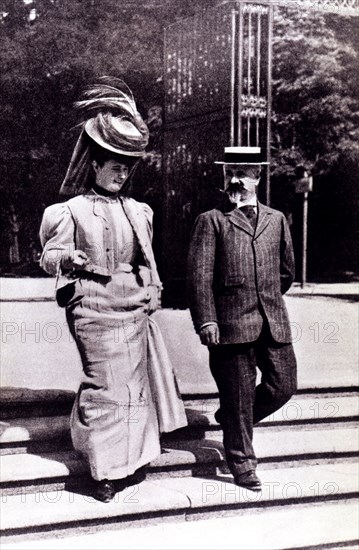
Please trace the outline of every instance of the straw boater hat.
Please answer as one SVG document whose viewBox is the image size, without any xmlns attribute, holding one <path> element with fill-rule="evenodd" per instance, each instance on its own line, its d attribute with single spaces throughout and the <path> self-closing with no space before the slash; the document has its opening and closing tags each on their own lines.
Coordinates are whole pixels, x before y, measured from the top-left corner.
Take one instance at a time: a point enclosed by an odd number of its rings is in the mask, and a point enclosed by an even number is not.
<svg viewBox="0 0 359 550">
<path fill-rule="evenodd" d="M 101 77 L 98 83 L 87 90 L 84 95 L 84 99 L 74 105 L 84 112 L 87 118 L 81 125 L 81 132 L 76 145 L 64 180 L 60 189 L 60 194 L 73 196 L 82 193 L 88 188 L 88 184 L 93 176 L 90 153 L 91 142 L 118 155 L 122 155 L 135 162 L 145 154 L 145 148 L 148 143 L 149 132 L 147 127 L 138 111 L 131 91 L 122 80 L 110 77 Z"/>
<path fill-rule="evenodd" d="M 227 164 L 248 165 L 265 165 L 269 164 L 264 158 L 260 147 L 238 146 L 233 146 L 229 147 L 225 147 L 224 161 L 215 161 L 215 164 L 219 164 L 223 165 Z"/>
</svg>

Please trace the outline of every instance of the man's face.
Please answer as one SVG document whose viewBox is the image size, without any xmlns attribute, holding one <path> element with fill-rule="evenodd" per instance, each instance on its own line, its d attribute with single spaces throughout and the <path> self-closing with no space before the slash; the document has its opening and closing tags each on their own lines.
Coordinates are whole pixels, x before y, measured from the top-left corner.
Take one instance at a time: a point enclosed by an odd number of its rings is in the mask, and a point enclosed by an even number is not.
<svg viewBox="0 0 359 550">
<path fill-rule="evenodd" d="M 224 180 L 225 190 L 229 198 L 232 203 L 238 203 L 238 201 L 245 201 L 251 199 L 256 193 L 256 188 L 259 182 L 260 176 L 260 167 L 257 165 L 246 165 L 224 164 Z"/>
<path fill-rule="evenodd" d="M 129 173 L 129 169 L 127 165 L 121 163 L 115 160 L 110 159 L 105 161 L 101 167 L 96 161 L 93 161 L 93 166 L 95 171 L 96 177 L 96 184 L 100 187 L 112 193 L 119 192 L 123 186 L 127 178 Z"/>
</svg>

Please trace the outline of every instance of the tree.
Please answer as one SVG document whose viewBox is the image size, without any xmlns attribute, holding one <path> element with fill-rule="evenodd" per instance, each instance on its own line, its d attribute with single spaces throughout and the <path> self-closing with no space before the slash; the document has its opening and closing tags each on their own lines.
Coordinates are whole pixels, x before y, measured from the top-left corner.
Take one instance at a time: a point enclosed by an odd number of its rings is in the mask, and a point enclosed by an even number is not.
<svg viewBox="0 0 359 550">
<path fill-rule="evenodd" d="M 291 182 L 296 166 L 303 165 L 314 175 L 314 192 L 310 194 L 309 225 L 309 276 L 313 278 L 320 277 L 343 277 L 345 273 L 358 272 L 357 257 L 353 236 L 356 232 L 356 200 L 358 196 L 357 174 L 359 162 L 359 94 L 357 63 L 359 44 L 356 29 L 356 19 L 325 14 L 319 12 L 279 9 L 275 21 L 274 37 L 273 106 L 273 166 L 272 189 L 273 206 L 285 211 L 293 222 L 292 230 L 296 252 L 298 276 L 300 272 L 301 254 L 301 228 L 302 198 L 294 193 Z"/>
<path fill-rule="evenodd" d="M 348 18 L 336 16 L 326 16 L 320 12 L 279 9 L 275 21 L 274 37 L 273 106 L 273 153 L 275 170 L 274 175 L 290 172 L 297 164 L 305 165 L 316 173 L 321 174 L 331 169 L 338 159 L 344 156 L 354 158 L 358 150 L 359 124 L 359 98 L 358 94 L 357 53 L 351 43 L 342 36 L 338 36 L 341 26 L 338 22 L 338 17 L 347 27 L 351 26 Z M 356 30 L 352 21 L 351 28 Z"/>
</svg>

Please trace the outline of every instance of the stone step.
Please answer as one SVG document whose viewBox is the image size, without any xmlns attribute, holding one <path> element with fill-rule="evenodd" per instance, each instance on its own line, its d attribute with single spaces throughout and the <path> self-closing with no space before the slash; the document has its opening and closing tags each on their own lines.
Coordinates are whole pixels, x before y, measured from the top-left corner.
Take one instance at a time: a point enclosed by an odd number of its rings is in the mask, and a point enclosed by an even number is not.
<svg viewBox="0 0 359 550">
<path fill-rule="evenodd" d="M 343 393 L 306 394 L 296 395 L 282 408 L 262 422 L 261 426 L 285 425 L 289 424 L 335 422 L 352 421 L 359 415 L 359 396 L 354 392 L 345 392 Z M 23 418 L 24 417 L 10 418 L 0 421 L 0 454 L 22 452 L 27 449 L 41 448 L 36 443 L 54 442 L 53 449 L 57 445 L 62 447 L 71 445 L 69 427 L 69 414 L 58 416 L 46 416 Z M 214 413 L 218 408 L 218 399 L 209 398 L 187 399 L 185 403 L 189 427 L 180 431 L 181 436 L 195 431 L 218 429 L 218 425 L 214 417 Z M 176 432 L 175 436 L 180 435 Z"/>
<path fill-rule="evenodd" d="M 12 418 L 25 418 L 45 416 L 62 416 L 70 413 L 72 408 L 76 393 L 70 390 L 48 389 L 49 390 L 11 387 L 2 387 L 1 391 L 0 402 L 1 408 L 0 415 L 0 419 L 4 420 Z"/>
<path fill-rule="evenodd" d="M 359 393 L 355 391 L 343 392 L 333 390 L 332 392 L 318 393 L 300 393 L 294 396 L 279 410 L 262 421 L 260 425 L 266 425 L 294 423 L 306 423 L 338 421 L 346 420 L 350 421 L 359 417 Z M 188 399 L 185 401 L 188 419 L 192 425 L 202 425 L 204 424 L 215 425 L 214 414 L 218 408 L 219 404 L 218 399 L 209 398 L 204 400 L 199 397 L 195 400 Z"/>
<path fill-rule="evenodd" d="M 350 388 L 346 387 L 322 388 L 301 390 L 277 413 L 273 419 L 278 421 L 282 420 L 286 421 L 308 419 L 351 416 L 359 414 L 359 389 L 354 386 Z M 48 416 L 64 416 L 70 414 L 75 397 L 75 392 L 66 390 L 40 390 L 24 388 L 16 388 L 2 387 L 0 398 L 0 419 L 2 420 Z M 186 406 L 194 407 L 204 412 L 213 413 L 218 403 L 218 397 L 216 392 L 208 393 L 193 393 L 181 394 Z"/>
<path fill-rule="evenodd" d="M 2 497 L 2 524 L 3 536 L 28 532 L 36 532 L 84 526 L 89 525 L 101 525 L 116 522 L 143 522 L 146 517 L 151 518 L 169 516 L 184 519 L 198 518 L 202 514 L 216 513 L 216 518 L 220 515 L 241 513 L 248 508 L 253 515 L 254 511 L 266 510 L 279 505 L 293 505 L 334 501 L 338 500 L 349 502 L 358 495 L 358 470 L 356 462 L 347 463 L 335 462 L 326 464 L 297 466 L 272 469 L 259 466 L 259 473 L 263 485 L 261 493 L 254 493 L 235 486 L 229 476 L 221 474 L 210 477 L 166 478 L 154 480 L 146 480 L 139 484 L 128 487 L 116 495 L 114 500 L 106 504 L 96 501 L 88 495 L 65 490 L 49 491 L 45 489 L 32 494 L 6 495 Z M 352 506 L 349 518 L 353 519 Z"/>
<path fill-rule="evenodd" d="M 2 550 L 67 550 L 71 548 L 86 550 L 90 548 L 113 550 L 121 548 L 136 550 L 178 550 L 179 548 L 217 550 L 224 547 L 228 550 L 276 550 L 280 549 L 305 550 L 358 550 L 358 506 L 353 500 L 343 501 L 315 502 L 284 506 L 267 506 L 261 509 L 244 508 L 227 511 L 226 515 L 207 512 L 202 519 L 198 519 L 198 514 L 185 513 L 181 515 L 179 510 L 173 518 L 155 518 L 151 520 L 116 523 L 107 521 L 99 525 L 54 530 L 50 528 L 48 532 L 36 533 L 27 532 L 21 535 L 3 537 Z M 187 521 L 180 521 L 183 517 Z"/>
<path fill-rule="evenodd" d="M 24 418 L 13 418 L 0 421 L 0 454 L 15 452 L 17 447 L 27 448 L 31 442 L 39 442 L 43 443 L 54 440 L 59 446 L 65 440 L 70 441 L 70 418 L 68 414 L 61 416 L 48 416 Z"/>
<path fill-rule="evenodd" d="M 323 460 L 335 458 L 354 457 L 359 453 L 359 428 L 354 422 L 343 424 L 329 424 L 319 427 L 305 426 L 298 430 L 294 430 L 290 427 L 279 430 L 275 427 L 271 428 L 255 428 L 254 443 L 258 459 L 262 463 L 289 463 L 319 459 Z M 67 483 L 75 481 L 81 476 L 87 475 L 87 468 L 75 451 L 63 451 L 35 454 L 24 454 L 4 455 L 0 457 L 0 487 L 4 493 L 17 493 L 37 491 L 40 485 L 43 489 L 64 488 Z M 147 469 L 149 476 L 156 477 L 187 476 L 212 473 L 216 467 L 221 467 L 222 471 L 227 472 L 223 449 L 221 433 L 214 433 L 202 440 L 176 440 L 164 442 L 162 453 Z"/>
</svg>

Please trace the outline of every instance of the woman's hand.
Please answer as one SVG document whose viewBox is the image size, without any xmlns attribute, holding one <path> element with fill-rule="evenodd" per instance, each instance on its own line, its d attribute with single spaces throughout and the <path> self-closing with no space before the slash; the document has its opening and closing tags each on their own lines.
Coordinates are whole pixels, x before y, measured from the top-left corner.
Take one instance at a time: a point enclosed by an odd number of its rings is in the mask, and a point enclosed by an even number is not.
<svg viewBox="0 0 359 550">
<path fill-rule="evenodd" d="M 157 286 L 153 285 L 149 285 L 147 288 L 148 293 L 149 292 L 150 296 L 150 300 L 148 306 L 148 314 L 150 315 L 156 311 L 158 309 L 160 300 L 160 295 L 161 291 L 160 290 Z"/>
<path fill-rule="evenodd" d="M 85 252 L 81 250 L 75 250 L 74 252 L 62 258 L 61 263 L 62 268 L 66 270 L 80 270 L 84 268 L 89 262 L 89 260 Z"/>
</svg>

